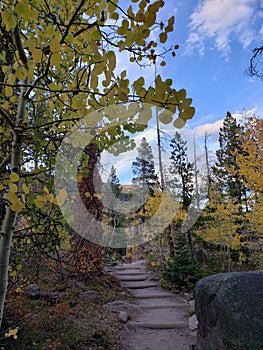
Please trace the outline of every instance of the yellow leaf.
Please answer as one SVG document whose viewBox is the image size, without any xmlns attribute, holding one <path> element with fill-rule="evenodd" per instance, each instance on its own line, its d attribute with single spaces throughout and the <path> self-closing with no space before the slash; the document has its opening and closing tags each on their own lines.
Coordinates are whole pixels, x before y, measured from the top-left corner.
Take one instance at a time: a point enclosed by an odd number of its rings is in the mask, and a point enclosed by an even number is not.
<svg viewBox="0 0 263 350">
<path fill-rule="evenodd" d="M 17 212 L 25 208 L 25 205 L 20 202 L 15 202 L 14 204 L 13 202 L 10 208 L 12 208 L 10 209 Z"/>
<path fill-rule="evenodd" d="M 13 182 L 18 182 L 20 178 L 17 173 L 13 172 L 11 172 L 10 176 L 10 180 Z"/>
<path fill-rule="evenodd" d="M 0 184 L 0 191 L 4 189 L 4 188 L 3 184 Z"/>
<path fill-rule="evenodd" d="M 174 122 L 173 124 L 175 128 L 181 129 L 186 123 L 185 120 L 181 119 L 182 118 L 177 118 Z"/>
<path fill-rule="evenodd" d="M 16 4 L 15 8 L 15 12 L 20 15 L 20 16 L 24 18 L 24 17 L 27 18 L 28 14 L 28 8 L 27 4 L 23 2 L 20 2 Z"/>
<path fill-rule="evenodd" d="M 43 58 L 43 54 L 42 50 L 34 48 L 32 49 L 31 50 L 32 56 L 33 58 L 36 63 L 41 63 Z"/>
<path fill-rule="evenodd" d="M 27 74 L 26 70 L 20 67 L 16 70 L 15 75 L 19 80 L 25 80 L 27 76 Z"/>
<path fill-rule="evenodd" d="M 65 201 L 65 200 L 67 197 L 67 191 L 65 189 L 61 189 L 60 191 L 59 189 L 59 192 L 56 198 L 58 206 L 59 205 L 63 205 Z"/>
<path fill-rule="evenodd" d="M 164 124 L 169 124 L 172 120 L 173 119 L 171 113 L 172 112 L 167 111 L 163 111 L 165 112 L 160 113 L 159 117 L 160 121 Z"/>
<path fill-rule="evenodd" d="M 167 40 L 167 34 L 165 33 L 161 33 L 159 36 L 160 41 L 161 43 L 165 43 Z"/>
<path fill-rule="evenodd" d="M 49 194 L 49 191 L 47 187 L 45 186 L 44 185 L 43 191 L 48 194 Z"/>
<path fill-rule="evenodd" d="M 60 48 L 60 41 L 59 34 L 55 34 L 55 37 L 51 39 L 50 44 L 50 48 L 51 52 L 56 53 L 54 52 L 59 52 Z"/>
<path fill-rule="evenodd" d="M 7 97 L 11 97 L 13 94 L 13 88 L 9 86 L 6 86 L 5 89 L 5 96 Z"/>
<path fill-rule="evenodd" d="M 16 266 L 16 270 L 20 271 L 21 269 L 22 271 L 22 266 L 23 265 L 19 264 Z"/>
<path fill-rule="evenodd" d="M 195 109 L 194 107 L 190 107 L 188 108 L 182 112 L 179 113 L 179 117 L 184 120 L 190 119 L 193 118 L 193 117 L 195 113 Z"/>
<path fill-rule="evenodd" d="M 7 21 L 6 25 L 6 29 L 9 31 L 11 29 L 15 28 L 17 24 L 17 19 L 15 15 L 14 14 L 10 14 L 10 15 Z"/>
<path fill-rule="evenodd" d="M 14 192 L 9 191 L 7 194 L 7 198 L 10 203 L 15 203 L 19 201 L 17 194 Z"/>
<path fill-rule="evenodd" d="M 57 67 L 59 67 L 59 66 L 61 62 L 61 57 L 60 52 L 56 52 L 52 54 L 50 61 L 51 65 L 53 65 Z"/>
<path fill-rule="evenodd" d="M 38 200 L 40 199 L 35 199 L 34 202 L 37 208 L 41 209 L 42 207 L 43 209 L 44 203 L 45 202 Z"/>
<path fill-rule="evenodd" d="M 77 182 L 80 183 L 83 179 L 83 175 L 82 174 L 78 174 L 77 177 Z"/>
<path fill-rule="evenodd" d="M 23 183 L 22 185 L 22 189 L 25 194 L 27 195 L 29 193 L 29 189 L 26 185 L 26 184 Z"/>
<path fill-rule="evenodd" d="M 9 186 L 11 192 L 16 193 L 17 193 L 18 189 L 18 186 L 16 184 L 12 183 L 10 183 Z"/>
</svg>

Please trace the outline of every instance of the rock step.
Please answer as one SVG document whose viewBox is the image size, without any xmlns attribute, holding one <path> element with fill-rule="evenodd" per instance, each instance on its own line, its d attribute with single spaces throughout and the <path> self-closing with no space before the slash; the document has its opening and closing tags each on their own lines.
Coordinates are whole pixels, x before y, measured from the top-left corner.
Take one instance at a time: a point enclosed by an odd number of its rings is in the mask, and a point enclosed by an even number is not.
<svg viewBox="0 0 263 350">
<path fill-rule="evenodd" d="M 185 305 L 183 304 L 164 304 L 162 305 L 150 304 L 148 305 L 139 305 L 140 308 L 145 309 L 153 309 L 151 310 L 158 309 L 182 309 L 180 308 L 184 309 L 185 307 Z"/>
<path fill-rule="evenodd" d="M 138 270 L 144 270 L 145 272 L 145 268 L 142 266 L 126 265 L 121 265 L 123 266 L 114 267 L 114 270 L 127 270 L 125 269 L 129 270 L 131 269 Z"/>
<path fill-rule="evenodd" d="M 135 282 L 139 281 L 137 282 L 145 281 L 147 280 L 147 276 L 143 275 L 145 276 L 141 275 L 143 276 L 123 276 L 117 277 L 121 282 L 124 281 L 131 282 Z"/>
<path fill-rule="evenodd" d="M 120 284 L 122 285 L 122 287 L 130 289 L 141 289 L 150 288 L 158 286 L 158 284 L 153 282 L 151 283 L 152 282 L 144 283 L 124 282 Z"/>
<path fill-rule="evenodd" d="M 162 293 L 158 293 L 154 294 L 133 294 L 133 296 L 139 299 L 149 299 L 154 298 L 152 299 L 161 298 L 169 298 L 174 297 L 173 295 Z"/>
<path fill-rule="evenodd" d="M 151 322 L 131 322 L 128 324 L 132 327 L 139 328 L 158 329 L 180 329 L 185 328 L 187 327 L 186 323 L 182 322 L 155 322 L 157 323 Z"/>
<path fill-rule="evenodd" d="M 136 272 L 128 271 L 126 272 L 115 272 L 114 275 L 117 279 L 118 278 L 122 276 L 138 276 L 142 275 L 145 276 L 145 272 Z"/>
</svg>

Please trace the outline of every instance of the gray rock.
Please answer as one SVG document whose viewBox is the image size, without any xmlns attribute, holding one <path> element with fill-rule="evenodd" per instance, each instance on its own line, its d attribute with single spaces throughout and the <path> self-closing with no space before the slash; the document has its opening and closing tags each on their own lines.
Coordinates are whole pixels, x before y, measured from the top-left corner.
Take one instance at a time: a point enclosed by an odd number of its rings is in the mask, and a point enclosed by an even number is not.
<svg viewBox="0 0 263 350">
<path fill-rule="evenodd" d="M 28 298 L 33 299 L 43 299 L 48 301 L 51 303 L 56 303 L 58 300 L 59 296 L 59 292 L 55 290 L 56 291 L 41 291 L 39 286 L 36 284 L 30 284 L 25 290 L 25 294 Z"/>
<path fill-rule="evenodd" d="M 121 322 L 126 323 L 128 321 L 129 317 L 128 313 L 126 311 L 122 311 L 120 312 L 118 317 Z"/>
<path fill-rule="evenodd" d="M 25 295 L 30 298 L 35 299 L 33 298 L 38 298 L 40 294 L 41 290 L 40 292 L 40 287 L 36 284 L 30 284 L 25 290 Z"/>
<path fill-rule="evenodd" d="M 198 329 L 198 321 L 196 315 L 194 315 L 190 317 L 188 321 L 188 325 L 190 330 L 193 331 L 194 331 Z"/>
<path fill-rule="evenodd" d="M 122 312 L 120 311 L 124 311 L 128 313 L 131 313 L 139 311 L 139 307 L 136 305 L 127 303 L 127 302 L 115 300 L 115 301 L 107 303 L 108 304 L 103 305 L 103 308 L 107 309 Z"/>
<path fill-rule="evenodd" d="M 195 310 L 195 300 L 190 300 L 189 302 L 188 300 L 189 307 L 194 310 Z"/>
<path fill-rule="evenodd" d="M 231 350 L 235 349 L 242 350 L 263 350 L 263 305 L 262 301 L 263 291 L 263 271 L 256 272 L 234 273 L 219 274 L 207 277 L 199 281 L 196 287 L 196 310 L 197 318 L 199 323 L 197 337 L 197 350 Z"/>
<path fill-rule="evenodd" d="M 82 292 L 79 295 L 79 299 L 83 300 L 90 299 L 95 299 L 100 297 L 100 293 L 94 290 L 90 290 Z"/>
<path fill-rule="evenodd" d="M 100 282 L 101 286 L 102 286 L 107 289 L 110 289 L 110 284 L 104 280 L 101 280 Z"/>
<path fill-rule="evenodd" d="M 192 293 L 184 293 L 185 297 L 187 301 L 193 300 L 194 298 Z"/>
</svg>

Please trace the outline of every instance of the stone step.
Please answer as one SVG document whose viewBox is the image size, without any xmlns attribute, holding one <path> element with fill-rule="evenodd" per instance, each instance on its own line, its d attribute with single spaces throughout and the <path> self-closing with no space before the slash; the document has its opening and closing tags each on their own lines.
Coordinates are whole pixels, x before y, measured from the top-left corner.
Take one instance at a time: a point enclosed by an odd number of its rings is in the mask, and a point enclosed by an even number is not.
<svg viewBox="0 0 263 350">
<path fill-rule="evenodd" d="M 145 267 L 141 265 L 137 265 L 127 264 L 126 265 L 114 266 L 114 270 L 119 270 L 132 269 L 136 270 L 140 269 L 141 270 L 145 270 Z"/>
<path fill-rule="evenodd" d="M 123 276 L 138 276 L 142 275 L 145 276 L 145 272 L 139 272 L 128 271 L 124 272 L 115 272 L 114 275 L 116 278 Z"/>
<path fill-rule="evenodd" d="M 183 322 L 142 322 L 137 321 L 139 322 L 131 322 L 130 321 L 129 326 L 137 328 L 159 329 L 179 329 L 186 328 L 187 326 L 187 324 Z"/>
<path fill-rule="evenodd" d="M 139 299 L 148 299 L 165 298 L 170 298 L 174 296 L 171 294 L 164 293 L 158 292 L 155 293 L 145 294 L 138 294 L 140 293 L 133 294 L 133 296 Z"/>
<path fill-rule="evenodd" d="M 130 289 L 141 289 L 150 288 L 158 286 L 158 283 L 152 282 L 142 282 L 144 283 L 137 282 L 139 283 L 133 282 L 125 282 L 121 283 L 122 287 Z"/>
<path fill-rule="evenodd" d="M 159 309 L 184 309 L 186 305 L 182 304 L 166 303 L 168 304 L 163 304 L 159 305 L 155 304 L 139 305 L 140 308 L 145 309 L 152 309 L 150 310 Z"/>
<path fill-rule="evenodd" d="M 120 280 L 119 281 L 123 282 L 125 281 L 130 282 L 134 282 L 139 281 L 137 282 L 145 281 L 147 280 L 147 276 L 144 275 L 140 276 L 129 276 L 125 275 L 127 276 L 114 276 L 116 277 Z"/>
</svg>

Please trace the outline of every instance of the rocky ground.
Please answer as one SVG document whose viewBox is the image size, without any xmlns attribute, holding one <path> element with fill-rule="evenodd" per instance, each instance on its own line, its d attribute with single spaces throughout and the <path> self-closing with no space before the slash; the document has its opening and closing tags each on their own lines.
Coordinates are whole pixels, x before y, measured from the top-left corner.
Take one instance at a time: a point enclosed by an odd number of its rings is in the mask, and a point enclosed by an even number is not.
<svg viewBox="0 0 263 350">
<path fill-rule="evenodd" d="M 120 280 L 123 287 L 128 289 L 129 292 L 135 297 L 134 306 L 124 305 L 117 307 L 120 312 L 119 317 L 123 322 L 127 322 L 121 334 L 121 339 L 117 350 L 184 350 L 195 349 L 196 339 L 196 327 L 195 316 L 189 317 L 189 304 L 183 294 L 174 294 L 160 287 L 158 279 L 148 270 L 144 261 L 140 261 L 129 264 L 124 264 L 116 266 L 113 270 L 114 276 Z"/>
</svg>

